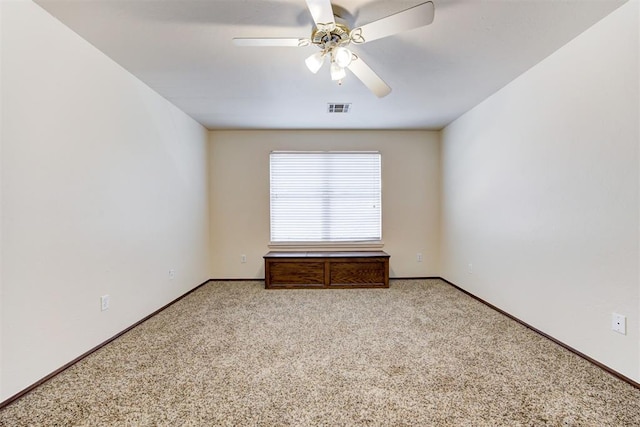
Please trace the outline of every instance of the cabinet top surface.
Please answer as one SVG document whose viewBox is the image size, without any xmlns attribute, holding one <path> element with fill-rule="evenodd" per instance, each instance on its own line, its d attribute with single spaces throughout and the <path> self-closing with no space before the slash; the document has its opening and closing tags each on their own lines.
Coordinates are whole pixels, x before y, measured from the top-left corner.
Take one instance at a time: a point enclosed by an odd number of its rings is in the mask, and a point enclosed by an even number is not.
<svg viewBox="0 0 640 427">
<path fill-rule="evenodd" d="M 347 258 L 390 257 L 390 255 L 383 251 L 298 251 L 294 252 L 274 251 L 269 251 L 263 258 Z"/>
</svg>

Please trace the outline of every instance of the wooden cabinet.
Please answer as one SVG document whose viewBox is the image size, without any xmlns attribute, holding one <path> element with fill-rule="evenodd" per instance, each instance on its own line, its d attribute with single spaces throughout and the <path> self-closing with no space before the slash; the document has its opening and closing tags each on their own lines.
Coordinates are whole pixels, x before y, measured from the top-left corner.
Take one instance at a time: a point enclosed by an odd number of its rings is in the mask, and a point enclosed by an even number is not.
<svg viewBox="0 0 640 427">
<path fill-rule="evenodd" d="M 265 254 L 265 285 L 266 289 L 287 288 L 342 288 L 365 287 L 389 287 L 389 255 L 382 251 L 338 252 L 272 252 Z"/>
</svg>

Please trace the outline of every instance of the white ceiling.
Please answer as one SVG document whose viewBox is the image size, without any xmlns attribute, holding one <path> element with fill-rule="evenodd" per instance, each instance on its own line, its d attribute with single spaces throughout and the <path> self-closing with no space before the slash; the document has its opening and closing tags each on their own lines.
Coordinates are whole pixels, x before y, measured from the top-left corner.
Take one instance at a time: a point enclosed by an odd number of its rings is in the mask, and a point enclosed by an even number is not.
<svg viewBox="0 0 640 427">
<path fill-rule="evenodd" d="M 305 66 L 304 59 L 318 49 L 312 46 L 301 48 L 267 47 L 238 47 L 232 44 L 232 37 L 309 37 L 314 24 L 303 0 L 35 0 L 45 9 L 122 66 L 209 129 L 440 129 L 553 52 L 621 5 L 624 0 L 435 0 L 434 24 L 353 48 L 393 90 L 386 98 L 377 98 L 353 75 L 349 74 L 341 87 L 331 81 L 327 65 L 314 76 Z M 419 4 L 425 0 L 335 0 L 334 4 L 349 11 L 358 26 Z M 349 114 L 327 114 L 328 102 L 351 102 L 352 108 Z"/>
</svg>

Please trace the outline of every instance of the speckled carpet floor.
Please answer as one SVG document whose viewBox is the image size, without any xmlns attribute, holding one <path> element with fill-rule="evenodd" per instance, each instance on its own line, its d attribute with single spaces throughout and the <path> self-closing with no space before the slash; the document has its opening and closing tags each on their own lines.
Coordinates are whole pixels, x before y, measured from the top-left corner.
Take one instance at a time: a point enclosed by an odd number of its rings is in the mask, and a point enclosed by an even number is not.
<svg viewBox="0 0 640 427">
<path fill-rule="evenodd" d="M 438 280 L 394 280 L 389 289 L 264 291 L 262 282 L 212 282 L 203 287 L 75 365 L 0 412 L 1 426 L 201 426 L 224 425 L 305 426 L 393 425 L 448 426 L 640 426 L 640 391 Z"/>
</svg>

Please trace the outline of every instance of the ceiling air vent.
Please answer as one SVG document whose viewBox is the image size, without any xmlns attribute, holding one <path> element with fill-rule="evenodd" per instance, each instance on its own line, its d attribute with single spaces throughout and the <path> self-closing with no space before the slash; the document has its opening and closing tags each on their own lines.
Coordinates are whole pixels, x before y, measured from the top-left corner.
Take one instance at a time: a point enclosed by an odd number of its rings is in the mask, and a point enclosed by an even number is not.
<svg viewBox="0 0 640 427">
<path fill-rule="evenodd" d="M 351 103 L 329 103 L 328 106 L 328 113 L 347 113 L 350 111 L 351 107 Z"/>
</svg>

